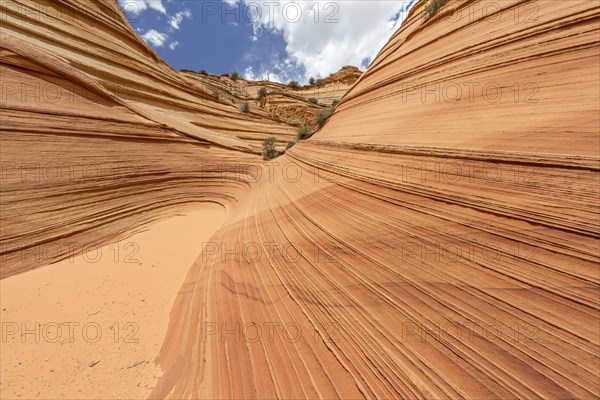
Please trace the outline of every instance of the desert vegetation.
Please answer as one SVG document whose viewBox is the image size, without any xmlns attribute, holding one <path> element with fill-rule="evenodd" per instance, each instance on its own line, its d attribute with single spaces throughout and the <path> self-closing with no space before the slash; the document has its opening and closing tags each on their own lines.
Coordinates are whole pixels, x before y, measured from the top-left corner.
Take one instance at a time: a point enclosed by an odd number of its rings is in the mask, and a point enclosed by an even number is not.
<svg viewBox="0 0 600 400">
<path fill-rule="evenodd" d="M 332 112 L 332 110 L 328 108 L 328 109 L 317 110 L 316 113 L 316 117 L 318 125 L 321 126 L 327 121 L 330 116 Z"/>
<path fill-rule="evenodd" d="M 430 0 L 424 8 L 423 13 L 423 19 L 426 21 L 430 19 L 441 7 L 445 2 L 447 0 Z"/>
<path fill-rule="evenodd" d="M 312 131 L 311 127 L 307 125 L 303 125 L 305 126 L 300 127 L 297 132 L 296 139 L 297 141 L 306 139 L 310 134 Z"/>
<path fill-rule="evenodd" d="M 262 156 L 264 160 L 269 160 L 273 159 L 278 156 L 278 152 L 275 147 L 277 140 L 275 137 L 269 137 L 263 141 L 262 146 Z"/>
<path fill-rule="evenodd" d="M 294 145 L 298 142 L 294 139 L 288 142 L 286 146 L 286 150 L 288 150 L 294 146 Z"/>
<path fill-rule="evenodd" d="M 299 126 L 303 123 L 298 119 L 294 118 L 281 117 L 280 119 L 285 122 L 291 125 L 298 126 Z"/>
</svg>

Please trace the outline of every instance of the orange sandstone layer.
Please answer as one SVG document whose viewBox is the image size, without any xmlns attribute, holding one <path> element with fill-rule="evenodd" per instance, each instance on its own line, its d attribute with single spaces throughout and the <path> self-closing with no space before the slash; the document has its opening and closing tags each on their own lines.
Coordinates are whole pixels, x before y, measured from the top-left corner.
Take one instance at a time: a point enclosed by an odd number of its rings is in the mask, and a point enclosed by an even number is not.
<svg viewBox="0 0 600 400">
<path fill-rule="evenodd" d="M 247 189 L 251 175 L 241 163 L 259 160 L 260 145 L 244 139 L 248 137 L 259 139 L 272 135 L 290 138 L 296 133 L 293 128 L 258 115 L 246 116 L 237 107 L 215 100 L 202 85 L 195 85 L 165 64 L 132 30 L 114 1 L 19 1 L 1 1 L 2 29 L 0 36 L 0 71 L 3 89 L 1 102 L 0 157 L 2 165 L 0 244 L 2 278 L 65 258 L 68 253 L 127 234 L 135 227 L 167 215 L 182 204 L 204 202 L 232 205 Z"/>
<path fill-rule="evenodd" d="M 600 393 L 599 284 L 599 80 L 598 6 L 587 1 L 514 1 L 502 1 L 492 20 L 468 13 L 473 1 L 451 1 L 425 23 L 416 8 L 345 97 L 326 126 L 311 139 L 296 146 L 272 164 L 274 178 L 254 184 L 247 199 L 230 216 L 213 249 L 195 262 L 172 310 L 170 328 L 158 362 L 166 371 L 151 397 L 198 398 L 597 398 Z M 516 10 L 528 10 L 537 6 L 535 20 L 514 20 Z"/>
<path fill-rule="evenodd" d="M 342 98 L 363 73 L 355 67 L 346 66 L 324 79 L 322 85 L 313 84 L 295 88 L 288 85 L 267 81 L 248 81 L 240 77 L 234 81 L 228 75 L 216 76 L 185 70 L 181 71 L 183 77 L 192 81 L 197 85 L 201 85 L 214 97 L 239 109 L 244 101 L 250 105 L 249 117 L 260 116 L 264 118 L 272 118 L 274 123 L 294 125 L 295 120 L 299 124 L 317 126 L 315 111 L 331 107 Z M 257 140 L 256 136 L 243 136 L 239 137 L 246 140 Z M 258 93 L 262 87 L 267 93 L 262 96 Z M 309 101 L 317 99 L 318 103 L 314 104 Z M 287 137 L 277 137 L 281 140 Z"/>
<path fill-rule="evenodd" d="M 346 94 L 323 129 L 266 166 L 256 155 L 258 139 L 272 133 L 285 140 L 293 130 L 269 117 L 259 105 L 253 105 L 251 115 L 241 115 L 234 102 L 210 100 L 210 89 L 193 89 L 187 73 L 174 74 L 135 34 L 122 17 L 107 18 L 114 2 L 61 1 L 56 4 L 74 9 L 78 18 L 50 26 L 10 10 L 2 31 L 2 83 L 46 82 L 77 87 L 83 99 L 51 105 L 14 98 L 2 102 L 1 161 L 9 166 L 2 188 L 2 278 L 49 263 L 22 261 L 25 251 L 47 244 L 111 240 L 186 203 L 200 201 L 220 203 L 228 210 L 223 227 L 199 252 L 173 305 L 167 334 L 157 361 L 164 372 L 150 398 L 597 398 L 600 394 L 599 185 L 600 152 L 598 6 L 591 1 L 507 0 L 487 9 L 487 18 L 476 1 L 450 0 L 426 22 L 420 13 L 428 1 L 420 1 L 370 66 Z M 48 177 L 32 181 L 18 173 L 34 156 L 43 163 L 83 164 L 89 168 L 57 183 Z M 92 175 L 89 165 L 106 162 L 112 167 L 109 173 Z M 87 7 L 100 11 L 92 16 L 81 11 Z M 114 95 L 118 82 L 128 87 Z"/>
</svg>

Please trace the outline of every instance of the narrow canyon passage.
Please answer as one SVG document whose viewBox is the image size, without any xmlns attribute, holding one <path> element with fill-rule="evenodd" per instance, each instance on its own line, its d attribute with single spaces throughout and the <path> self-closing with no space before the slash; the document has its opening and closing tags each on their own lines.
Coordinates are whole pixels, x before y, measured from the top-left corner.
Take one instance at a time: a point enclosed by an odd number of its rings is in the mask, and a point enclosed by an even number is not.
<svg viewBox="0 0 600 400">
<path fill-rule="evenodd" d="M 137 229 L 130 235 L 105 246 L 89 243 L 82 254 L 71 254 L 67 259 L 45 267 L 0 281 L 1 319 L 4 327 L 1 348 L 0 369 L 3 378 L 0 387 L 1 398 L 58 398 L 97 399 L 100 392 L 104 398 L 146 398 L 162 373 L 153 362 L 165 337 L 169 312 L 190 265 L 208 240 L 223 224 L 225 213 L 220 205 L 189 205 L 179 213 Z M 33 252 L 26 257 L 36 257 Z"/>
<path fill-rule="evenodd" d="M 202 399 L 341 398 L 421 399 L 598 398 L 600 391 L 600 207 L 600 7 L 588 0 L 505 0 L 495 3 L 493 19 L 471 14 L 472 0 L 419 0 L 364 73 L 345 83 L 332 113 L 312 135 L 283 151 L 301 123 L 290 118 L 312 118 L 324 105 L 309 103 L 304 94 L 283 94 L 282 83 L 239 81 L 251 94 L 238 94 L 233 78 L 171 69 L 128 23 L 115 0 L 60 0 L 51 4 L 68 12 L 69 18 L 52 20 L 42 1 L 14 0 L 15 8 L 0 0 L 3 19 L 0 54 L 1 84 L 10 89 L 1 100 L 0 277 L 3 332 L 1 367 L 1 397 Z M 259 143 L 272 135 L 280 155 L 270 162 L 261 159 Z M 52 336 L 58 322 L 75 323 L 73 343 Z M 57 101 L 30 100 L 32 91 L 50 87 L 64 94 Z M 262 84 L 277 92 L 269 101 L 255 93 Z M 441 4 L 437 14 L 425 19 L 422 12 L 433 3 Z M 40 343 L 28 332 L 35 323 L 43 324 Z M 102 330 L 101 340 L 93 341 L 95 327 L 81 331 L 90 322 Z M 101 247 L 100 260 L 94 250 L 79 254 L 92 243 Z M 524 18 L 521 10 L 534 8 L 536 18 Z M 188 208 L 201 203 L 212 208 Z"/>
<path fill-rule="evenodd" d="M 597 389 L 597 328 L 588 322 L 598 312 L 599 281 L 597 259 L 597 239 L 580 232 L 597 230 L 594 220 L 585 216 L 587 197 L 596 195 L 598 187 L 575 187 L 565 192 L 561 182 L 592 181 L 595 171 L 541 167 L 524 181 L 516 180 L 501 160 L 481 162 L 458 158 L 419 157 L 420 165 L 431 166 L 424 186 L 421 174 L 404 175 L 401 167 L 414 166 L 413 157 L 369 152 L 344 153 L 316 142 L 303 145 L 265 168 L 243 205 L 234 210 L 207 252 L 194 263 L 171 313 L 170 329 L 158 360 L 165 373 L 150 397 L 195 398 L 488 398 L 531 397 L 592 398 Z M 547 205 L 567 199 L 576 212 L 559 227 L 552 223 L 561 207 Z M 489 179 L 474 171 L 503 170 L 504 179 Z M 503 208 L 504 198 L 520 195 L 519 207 Z M 434 165 L 453 166 L 452 173 L 436 174 Z M 537 215 L 541 221 L 535 225 L 521 219 L 521 215 Z M 563 371 L 577 367 L 578 380 L 569 379 Z M 528 185 L 527 197 L 519 193 L 523 184 Z"/>
</svg>

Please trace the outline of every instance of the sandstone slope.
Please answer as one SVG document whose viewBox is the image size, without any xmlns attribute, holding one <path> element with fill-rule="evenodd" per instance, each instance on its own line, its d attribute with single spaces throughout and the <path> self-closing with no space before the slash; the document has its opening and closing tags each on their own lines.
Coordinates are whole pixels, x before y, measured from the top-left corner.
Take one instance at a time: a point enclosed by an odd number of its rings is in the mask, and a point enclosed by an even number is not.
<svg viewBox="0 0 600 400">
<path fill-rule="evenodd" d="M 21 100 L 18 93 L 2 102 L 2 164 L 8 166 L 2 188 L 2 278 L 51 262 L 23 260 L 23 251 L 40 245 L 111 238 L 193 202 L 216 202 L 227 207 L 226 224 L 199 251 L 172 309 L 168 331 L 157 361 L 164 371 L 150 398 L 596 398 L 600 395 L 599 184 L 600 155 L 598 6 L 590 1 L 508 0 L 495 4 L 486 17 L 472 0 L 451 0 L 426 21 L 420 13 L 429 2 L 421 0 L 366 71 L 346 93 L 328 123 L 312 137 L 269 164 L 260 163 L 255 141 L 269 133 L 285 138 L 292 130 L 259 110 L 246 117 L 232 104 L 211 100 L 210 89 L 189 85 L 197 78 L 171 71 L 131 30 L 110 1 L 88 3 L 63 0 L 55 4 L 75 11 L 76 18 L 49 25 L 10 9 L 2 30 L 2 82 L 72 86 L 83 94 L 51 104 Z M 50 180 L 48 167 L 36 181 L 20 174 L 19 165 L 37 162 L 48 165 L 55 163 L 124 165 L 106 176 Z"/>
<path fill-rule="evenodd" d="M 183 77 L 190 80 L 196 85 L 201 84 L 207 92 L 221 101 L 239 108 L 246 101 L 250 106 L 250 114 L 258 115 L 295 126 L 304 125 L 317 126 L 315 114 L 317 110 L 334 107 L 360 77 L 362 73 L 357 67 L 345 66 L 338 71 L 323 79 L 321 84 L 316 84 L 293 87 L 287 84 L 267 81 L 247 81 L 243 77 L 233 80 L 228 74 L 220 76 L 209 75 L 203 71 L 197 72 L 186 70 L 181 71 Z M 261 96 L 258 91 L 263 87 L 267 94 Z M 254 140 L 255 136 L 241 137 L 247 140 Z M 310 99 L 317 100 L 317 104 L 311 103 Z"/>
<path fill-rule="evenodd" d="M 215 239 L 215 246 L 196 260 L 172 312 L 170 330 L 159 361 L 166 371 L 152 396 L 216 398 L 596 398 L 599 394 L 599 308 L 598 233 L 599 163 L 598 6 L 584 1 L 503 1 L 492 20 L 471 16 L 472 1 L 452 1 L 424 23 L 418 6 L 343 100 L 324 129 L 277 160 L 275 181 L 261 180 Z M 515 20 L 515 12 L 534 7 L 535 19 Z"/>
</svg>

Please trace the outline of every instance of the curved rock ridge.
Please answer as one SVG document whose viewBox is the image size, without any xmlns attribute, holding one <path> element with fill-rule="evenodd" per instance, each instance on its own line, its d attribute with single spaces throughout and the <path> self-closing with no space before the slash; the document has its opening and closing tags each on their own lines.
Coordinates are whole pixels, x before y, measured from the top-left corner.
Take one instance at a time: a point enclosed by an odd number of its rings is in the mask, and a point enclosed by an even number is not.
<svg viewBox="0 0 600 400">
<path fill-rule="evenodd" d="M 240 196 L 230 193 L 227 182 L 215 191 L 209 174 L 216 175 L 219 182 L 233 180 L 234 193 L 240 188 L 240 180 L 247 181 L 245 166 L 236 163 L 260 159 L 226 151 L 260 154 L 260 142 L 271 135 L 277 137 L 280 148 L 296 135 L 297 127 L 287 122 L 301 118 L 303 123 L 314 123 L 314 110 L 325 106 L 314 106 L 301 96 L 284 95 L 278 106 L 286 109 L 276 119 L 274 107 L 261 108 L 255 98 L 259 85 L 239 79 L 237 83 L 226 77 L 217 78 L 172 71 L 130 27 L 115 1 L 106 0 L 90 2 L 70 0 L 52 1 L 5 0 L 1 2 L 2 24 L 0 57 L 2 77 L 2 148 L 3 218 L 0 252 L 6 264 L 0 272 L 3 277 L 64 258 L 98 239 L 100 243 L 116 234 L 126 234 L 131 227 L 155 218 L 145 211 L 198 201 L 215 201 L 226 204 Z M 351 86 L 337 84 L 326 86 L 329 97 L 339 99 Z M 195 182 L 191 191 L 176 193 L 181 182 Z M 249 114 L 240 110 L 242 100 L 251 105 Z M 150 189 L 157 197 L 153 199 L 143 199 Z M 70 218 L 63 216 L 67 206 Z M 165 190 L 157 192 L 157 185 Z"/>
<path fill-rule="evenodd" d="M 339 105 L 329 122 L 309 140 L 298 144 L 271 165 L 274 178 L 258 181 L 193 266 L 172 311 L 169 332 L 158 361 L 165 371 L 150 398 L 590 398 L 600 395 L 599 282 L 599 80 L 598 6 L 586 1 L 514 1 L 495 2 L 494 15 L 476 13 L 477 1 L 449 1 L 427 21 L 420 12 L 428 5 L 422 0 Z"/>
<path fill-rule="evenodd" d="M 173 70 L 158 57 L 149 46 L 138 37 L 126 21 L 116 2 L 109 0 L 95 2 L 68 0 L 61 0 L 57 2 L 17 0 L 2 3 L 3 22 L 2 41 L 3 49 L 53 72 L 68 80 L 93 91 L 100 97 L 112 101 L 153 122 L 171 127 L 183 135 L 203 140 L 226 148 L 258 153 L 258 148 L 235 138 L 253 133 L 262 137 L 269 135 L 292 135 L 290 129 L 269 120 L 244 116 L 239 109 L 216 100 L 205 86 L 196 84 Z"/>
<path fill-rule="evenodd" d="M 420 0 L 365 73 L 351 86 L 323 128 L 273 161 L 264 164 L 257 155 L 257 140 L 273 134 L 283 141 L 295 132 L 254 103 L 248 116 L 238 110 L 239 99 L 211 95 L 218 82 L 186 72 L 175 73 L 135 35 L 113 1 L 60 0 L 50 3 L 72 16 L 52 23 L 38 15 L 49 3 L 20 0 L 2 6 L 1 76 L 7 98 L 2 99 L 1 149 L 2 173 L 0 240 L 3 278 L 68 256 L 68 250 L 127 234 L 134 228 L 195 202 L 216 202 L 227 209 L 226 223 L 199 251 L 171 311 L 168 333 L 156 361 L 164 371 L 149 398 L 386 398 L 598 398 L 600 394 L 600 232 L 599 7 L 591 1 L 507 0 L 490 5 L 468 0 L 450 0 L 426 20 L 421 13 L 433 2 Z M 47 100 L 60 87 L 66 94 L 53 101 Z"/>
<path fill-rule="evenodd" d="M 280 148 L 296 135 L 297 126 L 287 123 L 301 117 L 303 123 L 313 123 L 315 109 L 324 107 L 310 104 L 304 96 L 284 95 L 278 106 L 286 109 L 276 119 L 274 107 L 262 109 L 254 99 L 259 86 L 241 79 L 237 83 L 226 77 L 218 78 L 174 71 L 131 29 L 115 0 L 92 1 L 67 0 L 55 1 L 3 0 L 0 4 L 2 23 L 0 56 L 2 77 L 2 219 L 0 253 L 5 264 L 0 271 L 1 278 L 61 259 L 91 244 L 101 243 L 116 234 L 127 234 L 131 227 L 155 218 L 160 214 L 145 214 L 150 210 L 182 205 L 195 201 L 212 201 L 228 204 L 238 198 L 240 188 L 247 187 L 248 177 L 241 162 L 261 160 L 232 151 L 260 155 L 260 143 L 269 136 L 276 136 Z M 327 93 L 333 99 L 340 99 L 350 85 L 327 85 Z M 250 101 L 250 113 L 243 113 L 240 109 L 241 101 Z M 192 189 L 179 193 L 179 187 L 185 183 Z M 216 189 L 215 181 L 224 183 Z M 146 198 L 151 191 L 155 198 Z"/>
<path fill-rule="evenodd" d="M 242 162 L 259 161 L 260 146 L 245 138 L 259 139 L 272 135 L 286 139 L 296 134 L 294 128 L 258 115 L 248 116 L 232 105 L 217 101 L 200 85 L 195 84 L 170 68 L 138 37 L 126 21 L 115 1 L 30 1 L 1 1 L 0 71 L 2 78 L 2 120 L 0 133 L 2 173 L 0 244 L 2 278 L 68 257 L 91 245 L 100 244 L 117 235 L 127 235 L 133 228 L 194 202 L 216 202 L 225 206 L 235 203 L 247 189 L 252 174 Z"/>
</svg>

